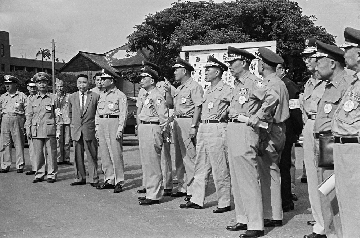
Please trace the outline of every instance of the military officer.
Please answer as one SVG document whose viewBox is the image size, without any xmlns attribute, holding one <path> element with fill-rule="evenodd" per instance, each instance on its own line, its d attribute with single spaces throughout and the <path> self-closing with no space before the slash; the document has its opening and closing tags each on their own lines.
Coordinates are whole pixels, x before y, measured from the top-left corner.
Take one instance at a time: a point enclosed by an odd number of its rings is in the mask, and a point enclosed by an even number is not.
<svg viewBox="0 0 360 238">
<path fill-rule="evenodd" d="M 313 57 L 317 58 L 317 63 L 315 70 L 320 74 L 321 80 L 325 81 L 325 90 L 323 95 L 318 104 L 318 109 L 314 125 L 315 145 L 315 155 L 317 159 L 319 148 L 319 136 L 322 135 L 331 134 L 331 123 L 334 113 L 338 107 L 346 89 L 347 89 L 354 79 L 352 76 L 348 75 L 344 69 L 345 62 L 344 59 L 344 52 L 336 46 L 317 41 L 317 51 Z M 323 229 L 320 234 L 313 231 L 313 234 L 305 235 L 304 238 L 319 238 L 326 237 L 326 234 L 331 234 L 332 232 L 330 226 L 332 219 L 330 204 L 329 200 L 319 192 L 323 223 Z M 317 183 L 320 184 L 327 176 L 327 174 L 322 174 L 323 170 L 320 170 Z M 329 174 L 333 171 L 327 171 Z"/>
<path fill-rule="evenodd" d="M 317 187 L 322 180 L 323 169 L 316 166 L 317 153 L 318 149 L 315 143 L 314 132 L 314 125 L 319 102 L 323 95 L 325 90 L 326 81 L 320 80 L 320 75 L 315 71 L 316 63 L 316 58 L 312 56 L 316 53 L 316 38 L 310 38 L 305 41 L 306 47 L 303 52 L 303 58 L 306 66 L 311 75 L 311 76 L 305 84 L 303 97 L 300 101 L 300 107 L 302 111 L 304 124 L 303 133 L 303 139 L 304 161 L 307 176 L 309 200 L 314 221 L 308 221 L 308 225 L 313 225 L 313 233 L 318 234 L 325 234 L 325 227 L 323 215 L 321 208 L 321 201 L 320 194 Z M 321 177 L 317 176 L 321 174 Z"/>
<path fill-rule="evenodd" d="M 164 191 L 163 196 L 170 196 L 172 191 L 173 186 L 172 173 L 172 164 L 170 151 L 171 137 L 171 126 L 168 122 L 165 129 L 163 145 L 161 155 L 161 166 L 164 182 L 163 180 L 164 187 Z M 141 98 L 146 94 L 146 90 L 144 88 L 140 88 L 138 95 L 136 106 L 137 106 L 137 115 L 140 114 L 142 106 L 141 102 L 142 102 Z M 160 69 L 157 65 L 152 63 L 148 61 L 143 61 L 143 65 L 144 65 L 143 69 L 148 68 L 155 71 L 158 75 Z M 159 81 L 156 84 L 157 89 L 162 93 L 166 100 L 166 94 L 164 88 L 164 86 L 169 83 L 165 81 Z M 143 175 L 143 189 L 140 189 L 136 192 L 141 193 L 146 193 L 145 185 L 146 183 Z M 174 95 L 175 89 L 172 85 L 169 84 L 171 97 Z M 137 128 L 141 124 L 137 116 Z M 168 109 L 167 115 L 170 116 Z M 160 76 L 159 79 L 160 80 Z"/>
<path fill-rule="evenodd" d="M 191 185 L 194 175 L 196 150 L 195 152 L 196 135 L 201 112 L 203 90 L 201 86 L 191 78 L 191 72 L 195 70 L 188 62 L 180 58 L 176 58 L 176 64 L 173 66 L 174 70 L 175 80 L 182 84 L 176 89 L 173 100 L 170 104 L 174 106 L 175 113 L 174 128 L 175 165 L 176 167 L 176 171 L 178 182 L 178 191 L 172 194 L 171 196 L 176 197 L 187 196 L 187 201 L 192 194 Z M 166 87 L 167 99 L 172 99 L 169 87 Z"/>
<path fill-rule="evenodd" d="M 285 135 L 286 127 L 285 122 L 289 117 L 289 95 L 285 84 L 276 74 L 276 65 L 285 63 L 279 55 L 266 48 L 262 47 L 258 49 L 260 59 L 258 63 L 258 73 L 264 77 L 263 83 L 269 88 L 273 89 L 278 95 L 278 104 L 276 105 L 276 109 L 271 112 L 272 117 L 273 117 L 271 125 L 266 129 L 261 129 L 262 137 L 260 154 L 259 165 L 260 180 L 265 221 L 264 222 L 264 227 L 270 227 L 281 226 L 283 216 L 281 194 L 281 178 L 279 166 L 281 154 L 285 144 Z"/>
<path fill-rule="evenodd" d="M 157 72 L 149 68 L 145 68 L 140 75 L 142 77 L 141 81 L 141 85 L 147 92 L 140 99 L 141 110 L 137 118 L 140 122 L 138 129 L 140 154 L 142 163 L 146 194 L 146 197 L 139 197 L 139 205 L 151 205 L 160 203 L 162 196 L 163 179 L 161 167 L 161 152 L 163 148 L 163 135 L 167 125 L 167 108 L 164 96 L 156 87 L 156 81 L 158 80 L 158 76 Z"/>
<path fill-rule="evenodd" d="M 348 43 L 345 49 L 346 51 L 344 56 L 347 67 L 356 72 L 355 80 L 344 94 L 340 104 L 334 114 L 332 125 L 332 131 L 334 136 L 335 144 L 333 148 L 335 180 L 336 194 L 339 206 L 339 211 L 341 222 L 342 237 L 359 237 L 360 233 L 359 221 L 360 219 L 360 204 L 359 200 L 360 194 L 360 184 L 359 180 L 360 168 L 359 158 L 360 150 L 359 138 L 360 118 L 360 106 L 359 108 L 360 99 L 360 30 L 348 27 L 344 31 L 345 42 Z"/>
<path fill-rule="evenodd" d="M 101 82 L 101 75 L 104 73 L 100 72 L 97 72 L 94 76 L 93 78 L 95 82 L 95 87 L 91 89 L 91 91 L 100 95 L 104 90 L 104 89 Z"/>
<path fill-rule="evenodd" d="M 127 112 L 128 108 L 126 95 L 118 89 L 116 87 L 114 83 L 115 78 L 105 72 L 101 76 L 101 80 L 104 91 L 100 96 L 96 112 L 95 123 L 96 136 L 99 142 L 99 151 L 102 162 L 102 169 L 104 172 L 104 183 L 98 185 L 97 189 L 114 189 L 114 193 L 121 193 L 124 182 L 124 167 L 122 143 L 123 130 L 126 124 Z"/>
<path fill-rule="evenodd" d="M 226 227 L 230 231 L 247 230 L 245 234 L 241 234 L 240 237 L 259 237 L 264 235 L 263 205 L 260 185 L 258 181 L 259 179 L 257 156 L 259 149 L 259 126 L 265 126 L 264 123 L 272 121 L 272 112 L 276 107 L 279 96 L 274 90 L 266 88 L 261 79 L 250 73 L 249 67 L 255 56 L 246 50 L 229 47 L 227 60 L 230 64 L 230 71 L 235 79 L 234 83 L 235 87 L 232 92 L 229 110 L 229 122 L 227 127 L 226 138 L 232 189 L 234 199 L 237 224 Z"/>
<path fill-rule="evenodd" d="M 23 173 L 25 163 L 24 158 L 24 126 L 25 118 L 26 96 L 25 94 L 17 90 L 17 86 L 18 80 L 16 77 L 9 75 L 4 76 L 5 81 L 6 93 L 0 96 L 1 119 L 1 134 L 2 150 L 5 150 L 1 154 L 1 166 L 0 173 L 5 173 L 9 172 L 11 166 L 12 158 L 11 152 L 12 148 L 11 143 L 11 139 L 14 143 L 16 154 L 16 165 L 17 173 Z"/>
<path fill-rule="evenodd" d="M 63 80 L 56 79 L 56 86 L 55 111 L 57 119 L 57 136 L 56 134 L 57 142 L 57 161 L 58 165 L 66 164 L 69 165 L 73 165 L 70 161 L 70 129 L 69 106 L 69 94 L 64 92 L 64 84 Z"/>
<path fill-rule="evenodd" d="M 36 173 L 33 182 L 34 183 L 42 182 L 44 179 L 46 166 L 47 168 L 47 183 L 55 183 L 58 169 L 56 161 L 56 127 L 55 104 L 55 96 L 47 92 L 49 83 L 51 79 L 50 75 L 43 72 L 39 72 L 34 75 L 33 80 L 36 82 L 38 93 L 33 101 L 31 105 L 29 105 L 26 121 L 26 129 L 28 137 L 33 141 L 35 159 L 34 161 Z M 46 150 L 47 155 L 44 154 Z"/>
<path fill-rule="evenodd" d="M 218 201 L 218 207 L 212 212 L 217 213 L 223 213 L 231 210 L 230 203 L 230 176 L 227 159 L 225 142 L 225 138 L 227 123 L 227 110 L 229 106 L 231 98 L 231 87 L 222 81 L 222 73 L 228 70 L 227 66 L 212 56 L 209 56 L 207 64 L 205 66 L 205 80 L 211 83 L 204 96 L 202 104 L 202 111 L 199 129 L 197 137 L 195 167 L 194 180 L 192 186 L 193 193 L 191 199 L 185 204 L 181 204 L 179 208 L 190 208 L 201 209 L 204 203 L 206 187 L 210 173 L 212 170 Z"/>
<path fill-rule="evenodd" d="M 32 103 L 36 97 L 37 93 L 37 89 L 36 84 L 32 78 L 28 80 L 27 84 L 27 88 L 29 92 L 29 96 L 27 97 L 26 108 L 25 113 L 28 114 L 28 110 Z M 26 172 L 25 174 L 28 175 L 33 175 L 36 173 L 35 168 L 35 157 L 32 139 L 28 138 L 29 150 L 29 155 L 32 169 L 31 170 Z"/>
</svg>

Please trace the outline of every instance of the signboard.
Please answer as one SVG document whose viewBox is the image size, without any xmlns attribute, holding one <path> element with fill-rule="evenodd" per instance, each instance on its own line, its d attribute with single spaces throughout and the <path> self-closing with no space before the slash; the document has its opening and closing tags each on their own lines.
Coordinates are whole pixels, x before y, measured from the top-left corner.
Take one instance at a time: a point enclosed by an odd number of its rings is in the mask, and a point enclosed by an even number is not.
<svg viewBox="0 0 360 238">
<path fill-rule="evenodd" d="M 256 55 L 258 54 L 258 48 L 265 47 L 270 49 L 275 52 L 276 50 L 276 41 L 266 41 L 264 42 L 256 42 L 236 43 L 222 44 L 204 45 L 200 45 L 186 46 L 182 48 L 182 52 L 180 53 L 180 57 L 189 61 L 190 64 L 194 67 L 195 71 L 192 72 L 192 78 L 202 86 L 206 90 L 210 83 L 205 82 L 205 69 L 204 67 L 207 61 L 208 56 L 211 55 L 223 62 L 228 57 L 227 52 L 228 46 L 232 46 L 236 48 L 244 49 Z M 223 81 L 228 84 L 234 87 L 234 79 L 231 74 L 229 70 L 223 73 Z M 258 60 L 256 59 L 251 62 L 250 71 L 259 77 L 260 77 L 257 71 L 257 64 Z"/>
</svg>

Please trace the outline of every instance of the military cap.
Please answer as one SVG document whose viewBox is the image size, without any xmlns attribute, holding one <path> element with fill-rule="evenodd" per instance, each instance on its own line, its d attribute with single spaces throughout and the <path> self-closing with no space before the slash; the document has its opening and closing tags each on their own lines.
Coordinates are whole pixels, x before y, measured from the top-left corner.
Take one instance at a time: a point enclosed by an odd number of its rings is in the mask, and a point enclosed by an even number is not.
<svg viewBox="0 0 360 238">
<path fill-rule="evenodd" d="M 147 66 L 148 66 L 152 69 L 158 72 L 160 71 L 160 67 L 157 65 L 146 60 L 144 60 L 143 59 L 142 64 L 144 67 Z"/>
<path fill-rule="evenodd" d="M 355 29 L 350 27 L 346 27 L 344 31 L 344 33 L 345 43 L 340 46 L 342 48 L 346 49 L 354 47 L 360 47 L 360 30 Z"/>
<path fill-rule="evenodd" d="M 146 66 L 142 69 L 142 73 L 139 75 L 142 77 L 150 77 L 154 79 L 156 82 L 159 78 L 158 73 L 154 70 L 147 66 Z"/>
<path fill-rule="evenodd" d="M 271 50 L 264 47 L 260 47 L 258 50 L 260 59 L 265 63 L 271 66 L 275 67 L 279 64 L 283 64 L 284 62 L 283 58 Z"/>
<path fill-rule="evenodd" d="M 10 75 L 4 75 L 4 79 L 5 79 L 4 83 L 18 83 L 18 79 L 14 76 Z"/>
<path fill-rule="evenodd" d="M 226 60 L 224 61 L 230 62 L 238 59 L 243 60 L 251 61 L 256 58 L 253 54 L 243 49 L 233 48 L 235 47 L 229 46 L 228 47 L 228 56 Z"/>
<path fill-rule="evenodd" d="M 326 57 L 343 63 L 344 61 L 344 51 L 342 50 L 338 47 L 334 45 L 327 44 L 320 41 L 317 41 L 317 52 L 312 56 L 316 58 L 321 58 Z"/>
<path fill-rule="evenodd" d="M 214 57 L 210 55 L 207 60 L 207 62 L 205 66 L 205 68 L 210 67 L 215 67 L 219 68 L 224 71 L 227 71 L 228 69 L 228 67 L 223 63 L 218 60 Z"/>
<path fill-rule="evenodd" d="M 102 71 L 102 75 L 101 73 L 100 78 L 114 78 L 114 77 L 107 73 L 106 73 L 104 69 Z"/>
<path fill-rule="evenodd" d="M 27 80 L 27 85 L 31 87 L 36 86 L 35 82 L 32 77 L 31 79 Z"/>
<path fill-rule="evenodd" d="M 33 79 L 33 81 L 37 83 L 37 82 L 41 81 L 45 81 L 50 82 L 51 79 L 50 75 L 44 72 L 39 72 L 35 74 L 32 79 Z"/>
<path fill-rule="evenodd" d="M 187 61 L 182 59 L 179 56 L 176 60 L 175 66 L 174 64 L 172 67 L 173 68 L 184 68 L 190 71 L 194 71 L 194 69 L 192 65 L 188 62 Z"/>
<path fill-rule="evenodd" d="M 314 38 L 310 38 L 305 40 L 305 48 L 303 52 L 301 53 L 304 54 L 312 54 L 316 52 L 317 50 L 316 41 L 318 41 Z"/>
</svg>

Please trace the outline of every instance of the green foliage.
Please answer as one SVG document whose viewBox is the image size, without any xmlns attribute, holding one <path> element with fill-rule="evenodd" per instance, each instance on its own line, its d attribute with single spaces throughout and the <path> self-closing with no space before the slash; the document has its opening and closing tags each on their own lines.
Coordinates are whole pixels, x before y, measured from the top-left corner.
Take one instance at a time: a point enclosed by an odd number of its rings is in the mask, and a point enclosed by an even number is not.
<svg viewBox="0 0 360 238">
<path fill-rule="evenodd" d="M 135 26 L 135 30 L 128 38 L 130 49 L 134 51 L 144 48 L 150 49 L 150 60 L 160 66 L 165 77 L 172 78 L 171 66 L 181 50 L 181 46 L 203 44 L 239 43 L 243 42 L 277 40 L 277 52 L 283 56 L 289 65 L 294 81 L 302 81 L 304 77 L 305 66 L 301 59 L 300 53 L 304 48 L 305 38 L 314 37 L 328 43 L 334 43 L 334 37 L 322 27 L 314 25 L 315 17 L 303 15 L 301 9 L 296 2 L 285 0 L 239 0 L 235 2 L 212 3 L 206 2 L 188 2 L 174 3 L 171 7 L 147 16 L 142 24 Z"/>
</svg>

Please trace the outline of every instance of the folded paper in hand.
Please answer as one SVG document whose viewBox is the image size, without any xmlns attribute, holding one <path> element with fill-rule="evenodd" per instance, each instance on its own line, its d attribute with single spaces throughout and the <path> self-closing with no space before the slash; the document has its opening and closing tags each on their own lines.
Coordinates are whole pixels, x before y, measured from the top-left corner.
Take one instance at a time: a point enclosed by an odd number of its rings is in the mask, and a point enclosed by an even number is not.
<svg viewBox="0 0 360 238">
<path fill-rule="evenodd" d="M 256 125 L 257 127 L 265 129 L 268 129 L 268 123 L 261 121 L 259 121 Z M 243 115 L 239 115 L 237 119 L 242 122 L 247 123 L 249 121 L 249 117 L 247 117 Z"/>
<path fill-rule="evenodd" d="M 318 186 L 318 190 L 323 194 L 326 196 L 330 194 L 335 188 L 335 174 L 333 174 L 325 180 Z"/>
</svg>

